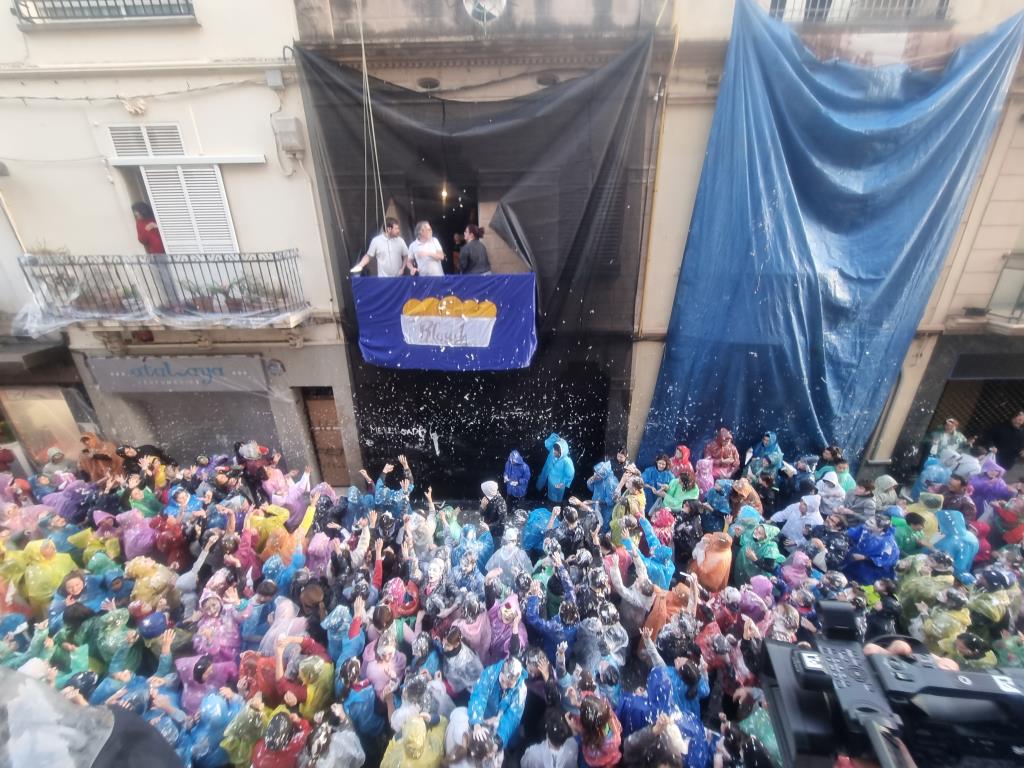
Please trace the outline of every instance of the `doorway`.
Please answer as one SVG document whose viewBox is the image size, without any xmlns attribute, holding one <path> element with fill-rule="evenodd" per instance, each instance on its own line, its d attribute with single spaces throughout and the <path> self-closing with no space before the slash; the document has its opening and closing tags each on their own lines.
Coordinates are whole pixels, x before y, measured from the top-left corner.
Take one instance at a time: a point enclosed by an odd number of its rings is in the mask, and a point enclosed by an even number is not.
<svg viewBox="0 0 1024 768">
<path fill-rule="evenodd" d="M 338 415 L 333 390 L 329 387 L 309 387 L 302 390 L 310 431 L 321 475 L 323 481 L 334 487 L 350 486 L 350 477 L 345 459 Z"/>
<path fill-rule="evenodd" d="M 411 193 L 411 212 L 413 220 L 410 224 L 414 227 L 418 220 L 428 220 L 447 257 L 444 266 L 445 274 L 458 273 L 458 257 L 457 252 L 461 246 L 456 240 L 456 235 L 461 237 L 467 225 L 478 224 L 477 193 L 476 187 L 449 182 L 434 188 L 412 188 Z"/>
</svg>

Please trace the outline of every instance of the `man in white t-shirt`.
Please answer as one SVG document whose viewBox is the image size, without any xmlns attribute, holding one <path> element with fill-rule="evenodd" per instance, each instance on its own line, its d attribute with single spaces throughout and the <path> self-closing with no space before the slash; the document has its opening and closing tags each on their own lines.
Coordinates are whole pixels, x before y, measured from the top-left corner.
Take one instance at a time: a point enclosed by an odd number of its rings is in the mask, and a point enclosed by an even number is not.
<svg viewBox="0 0 1024 768">
<path fill-rule="evenodd" d="M 396 277 L 401 276 L 407 264 L 409 253 L 408 247 L 400 235 L 400 225 L 396 219 L 390 217 L 386 219 L 384 233 L 378 235 L 372 239 L 366 254 L 360 260 L 349 272 L 355 274 L 361 272 L 371 259 L 376 259 L 378 277 Z"/>
<path fill-rule="evenodd" d="M 413 240 L 409 247 L 410 261 L 415 267 L 413 273 L 422 276 L 444 276 L 443 264 L 445 257 L 444 252 L 439 242 L 433 235 L 430 224 L 426 221 L 419 221 L 416 226 L 417 239 Z"/>
</svg>

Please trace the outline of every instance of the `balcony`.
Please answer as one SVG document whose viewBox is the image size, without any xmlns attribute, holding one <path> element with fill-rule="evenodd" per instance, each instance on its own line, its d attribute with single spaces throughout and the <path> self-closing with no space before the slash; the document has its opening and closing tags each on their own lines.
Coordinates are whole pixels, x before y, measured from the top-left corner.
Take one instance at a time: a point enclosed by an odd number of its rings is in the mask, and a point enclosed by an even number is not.
<svg viewBox="0 0 1024 768">
<path fill-rule="evenodd" d="M 948 18 L 950 0 L 759 0 L 760 4 L 775 18 L 794 24 L 870 27 L 881 29 L 902 28 L 913 25 L 917 26 L 944 23 Z"/>
<path fill-rule="evenodd" d="M 57 254 L 27 254 L 18 259 L 36 303 L 20 313 L 18 327 L 32 336 L 74 324 L 161 326 L 177 328 L 238 327 L 295 327 L 308 317 L 311 307 L 305 298 L 300 279 L 298 250 L 273 252 L 210 254 L 69 256 Z"/>
<path fill-rule="evenodd" d="M 12 12 L 17 18 L 22 29 L 35 29 L 45 27 L 65 27 L 92 23 L 111 24 L 128 24 L 158 21 L 176 23 L 195 23 L 195 14 L 192 0 L 14 0 Z"/>
</svg>

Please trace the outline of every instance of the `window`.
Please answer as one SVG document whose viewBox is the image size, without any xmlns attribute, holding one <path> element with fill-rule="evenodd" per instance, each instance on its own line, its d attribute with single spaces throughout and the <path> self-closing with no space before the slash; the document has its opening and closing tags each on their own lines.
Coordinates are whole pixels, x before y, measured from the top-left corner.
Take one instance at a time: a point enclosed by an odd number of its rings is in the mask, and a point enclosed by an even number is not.
<svg viewBox="0 0 1024 768">
<path fill-rule="evenodd" d="M 238 248 L 219 165 L 191 163 L 147 165 L 146 158 L 185 158 L 185 151 L 179 127 L 173 124 L 110 126 L 109 131 L 116 158 L 136 160 L 149 202 L 154 212 L 166 252 L 170 254 L 205 253 L 236 253 Z"/>
<path fill-rule="evenodd" d="M 119 158 L 169 156 L 183 156 L 185 152 L 179 128 L 173 124 L 151 124 L 149 125 L 136 125 L 110 126 L 109 131 L 115 154 Z"/>
</svg>

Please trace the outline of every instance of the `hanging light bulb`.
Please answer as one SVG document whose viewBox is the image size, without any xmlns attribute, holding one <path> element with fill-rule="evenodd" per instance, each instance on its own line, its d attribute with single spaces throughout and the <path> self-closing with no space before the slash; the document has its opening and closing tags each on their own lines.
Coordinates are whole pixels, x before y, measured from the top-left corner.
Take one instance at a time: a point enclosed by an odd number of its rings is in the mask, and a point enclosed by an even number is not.
<svg viewBox="0 0 1024 768">
<path fill-rule="evenodd" d="M 447 201 L 448 193 L 446 183 L 442 186 L 441 196 L 443 201 Z"/>
</svg>

